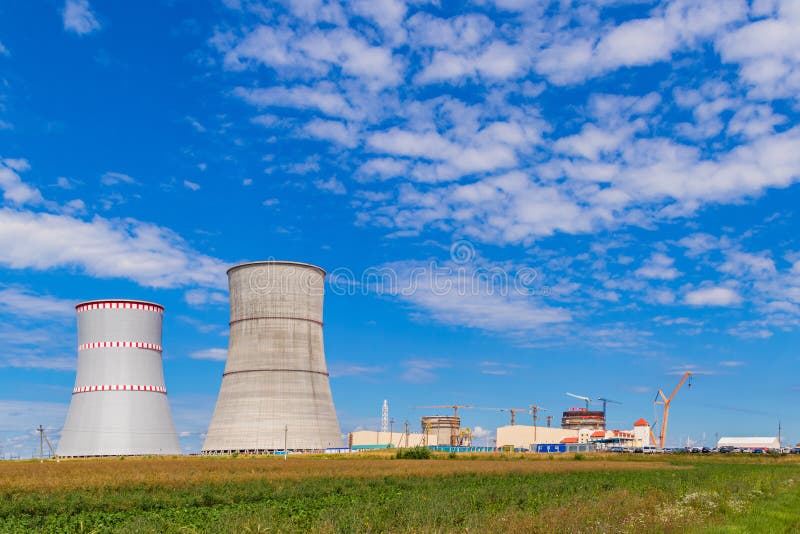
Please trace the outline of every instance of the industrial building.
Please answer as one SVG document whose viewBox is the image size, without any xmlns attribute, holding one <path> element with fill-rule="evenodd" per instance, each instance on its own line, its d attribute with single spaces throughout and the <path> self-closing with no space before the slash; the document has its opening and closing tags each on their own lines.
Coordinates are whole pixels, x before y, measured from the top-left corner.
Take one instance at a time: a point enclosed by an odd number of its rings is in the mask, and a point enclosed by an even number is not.
<svg viewBox="0 0 800 534">
<path fill-rule="evenodd" d="M 781 450 L 781 445 L 778 437 L 722 437 L 718 440 L 717 447 L 720 448 L 727 447 L 735 449 L 750 450 Z"/>
<path fill-rule="evenodd" d="M 449 444 L 449 434 L 445 443 L 440 443 L 436 434 L 413 433 L 397 432 L 389 432 L 362 430 L 349 433 L 347 446 L 351 449 L 356 450 L 390 448 L 403 448 L 423 446 L 433 446 Z"/>
<path fill-rule="evenodd" d="M 578 430 L 524 425 L 510 425 L 497 428 L 496 435 L 496 443 L 499 448 L 512 446 L 516 449 L 529 449 L 532 444 L 559 443 L 565 438 L 578 438 Z"/>
<path fill-rule="evenodd" d="M 69 409 L 57 450 L 58 455 L 64 457 L 180 454 L 180 449 L 168 403 L 162 365 L 162 320 L 164 308 L 154 303 L 131 300 L 97 300 L 76 305 L 78 324 L 78 364 L 76 378 Z"/>
<path fill-rule="evenodd" d="M 604 449 L 612 446 L 635 447 L 643 447 L 652 445 L 649 423 L 642 418 L 635 422 L 632 430 L 597 430 L 590 428 L 561 428 L 539 427 L 523 425 L 504 426 L 497 429 L 496 440 L 498 448 L 512 447 L 516 449 L 531 450 L 536 450 L 538 445 L 555 444 L 593 444 L 595 449 Z"/>
<path fill-rule="evenodd" d="M 574 407 L 562 413 L 562 428 L 576 430 L 581 429 L 604 430 L 606 427 L 606 419 L 604 411 L 591 411 L 585 408 L 578 407 Z"/>
<path fill-rule="evenodd" d="M 230 334 L 228 355 L 217 402 L 202 449 L 204 455 L 236 452 L 265 453 L 287 449 L 295 451 L 315 451 L 342 446 L 340 429 L 331 394 L 323 344 L 323 303 L 325 270 L 302 262 L 267 261 L 237 265 L 228 270 L 230 297 Z"/>
</svg>

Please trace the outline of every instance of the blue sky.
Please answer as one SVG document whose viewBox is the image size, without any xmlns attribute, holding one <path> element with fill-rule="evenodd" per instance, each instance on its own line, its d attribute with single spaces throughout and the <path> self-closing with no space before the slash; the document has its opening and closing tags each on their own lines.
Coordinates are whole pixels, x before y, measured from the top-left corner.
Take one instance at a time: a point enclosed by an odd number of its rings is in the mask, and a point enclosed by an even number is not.
<svg viewBox="0 0 800 534">
<path fill-rule="evenodd" d="M 693 387 L 679 393 L 671 412 L 669 444 L 723 435 L 775 435 L 779 419 L 788 442 L 800 441 L 798 359 L 800 312 L 800 249 L 796 220 L 800 188 L 800 3 L 793 1 L 441 1 L 362 0 L 350 2 L 225 0 L 221 2 L 61 0 L 0 4 L 0 441 L 4 454 L 31 454 L 36 424 L 46 424 L 57 439 L 70 398 L 77 356 L 74 305 L 81 300 L 114 297 L 146 299 L 164 304 L 164 368 L 176 425 L 186 451 L 198 450 L 218 392 L 227 340 L 226 268 L 236 262 L 274 258 L 315 263 L 331 272 L 325 306 L 326 353 L 342 431 L 378 427 L 384 397 L 398 428 L 426 413 L 411 406 L 456 403 L 496 408 L 542 405 L 553 415 L 576 404 L 565 392 L 617 399 L 608 418 L 614 428 L 629 428 L 638 417 L 654 418 L 652 401 L 659 387 L 670 391 L 685 370 L 696 372 Z M 462 414 L 484 441 L 508 418 L 505 413 L 473 409 Z"/>
</svg>

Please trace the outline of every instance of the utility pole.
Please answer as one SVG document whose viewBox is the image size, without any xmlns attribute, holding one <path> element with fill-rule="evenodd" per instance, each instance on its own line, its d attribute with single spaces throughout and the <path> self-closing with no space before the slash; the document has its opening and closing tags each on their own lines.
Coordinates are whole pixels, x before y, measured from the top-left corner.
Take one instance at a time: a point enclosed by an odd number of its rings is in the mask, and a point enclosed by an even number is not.
<svg viewBox="0 0 800 534">
<path fill-rule="evenodd" d="M 287 423 L 284 430 L 285 434 L 284 453 L 284 460 L 286 461 L 288 457 L 288 425 Z"/>
<path fill-rule="evenodd" d="M 405 423 L 405 445 L 407 449 L 409 446 L 409 422 L 406 418 Z"/>
<path fill-rule="evenodd" d="M 547 427 L 550 428 L 551 426 L 551 422 L 553 417 L 552 415 L 548 415 L 546 418 L 547 422 Z"/>
<path fill-rule="evenodd" d="M 393 425 L 395 421 L 393 417 L 389 421 L 390 443 L 393 447 Z"/>
<path fill-rule="evenodd" d="M 779 449 L 783 448 L 782 447 L 782 441 L 781 430 L 782 430 L 781 426 L 781 422 L 779 419 L 778 424 L 778 431 Z"/>
<path fill-rule="evenodd" d="M 36 429 L 39 433 L 40 441 L 40 462 L 43 462 L 43 435 L 44 429 L 42 425 L 40 424 L 38 428 Z"/>
</svg>

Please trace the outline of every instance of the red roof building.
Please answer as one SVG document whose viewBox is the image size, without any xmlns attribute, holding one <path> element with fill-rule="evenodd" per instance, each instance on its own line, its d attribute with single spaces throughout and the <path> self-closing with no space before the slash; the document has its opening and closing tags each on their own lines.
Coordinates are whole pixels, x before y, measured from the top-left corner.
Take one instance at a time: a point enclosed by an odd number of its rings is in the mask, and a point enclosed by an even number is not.
<svg viewBox="0 0 800 534">
<path fill-rule="evenodd" d="M 565 437 L 561 439 L 560 443 L 578 443 L 578 438 L 576 437 Z"/>
<path fill-rule="evenodd" d="M 641 418 L 634 423 L 634 427 L 646 426 L 650 426 L 650 424 L 643 418 Z"/>
</svg>

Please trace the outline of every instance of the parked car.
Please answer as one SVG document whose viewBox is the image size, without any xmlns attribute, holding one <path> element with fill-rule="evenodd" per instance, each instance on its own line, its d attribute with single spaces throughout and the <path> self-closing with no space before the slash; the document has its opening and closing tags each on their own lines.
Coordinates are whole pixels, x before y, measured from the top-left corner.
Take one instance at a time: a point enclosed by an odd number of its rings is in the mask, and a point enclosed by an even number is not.
<svg viewBox="0 0 800 534">
<path fill-rule="evenodd" d="M 621 453 L 625 452 L 624 448 L 623 447 L 615 446 L 614 447 L 610 447 L 608 450 L 608 452 L 615 453 Z"/>
</svg>

